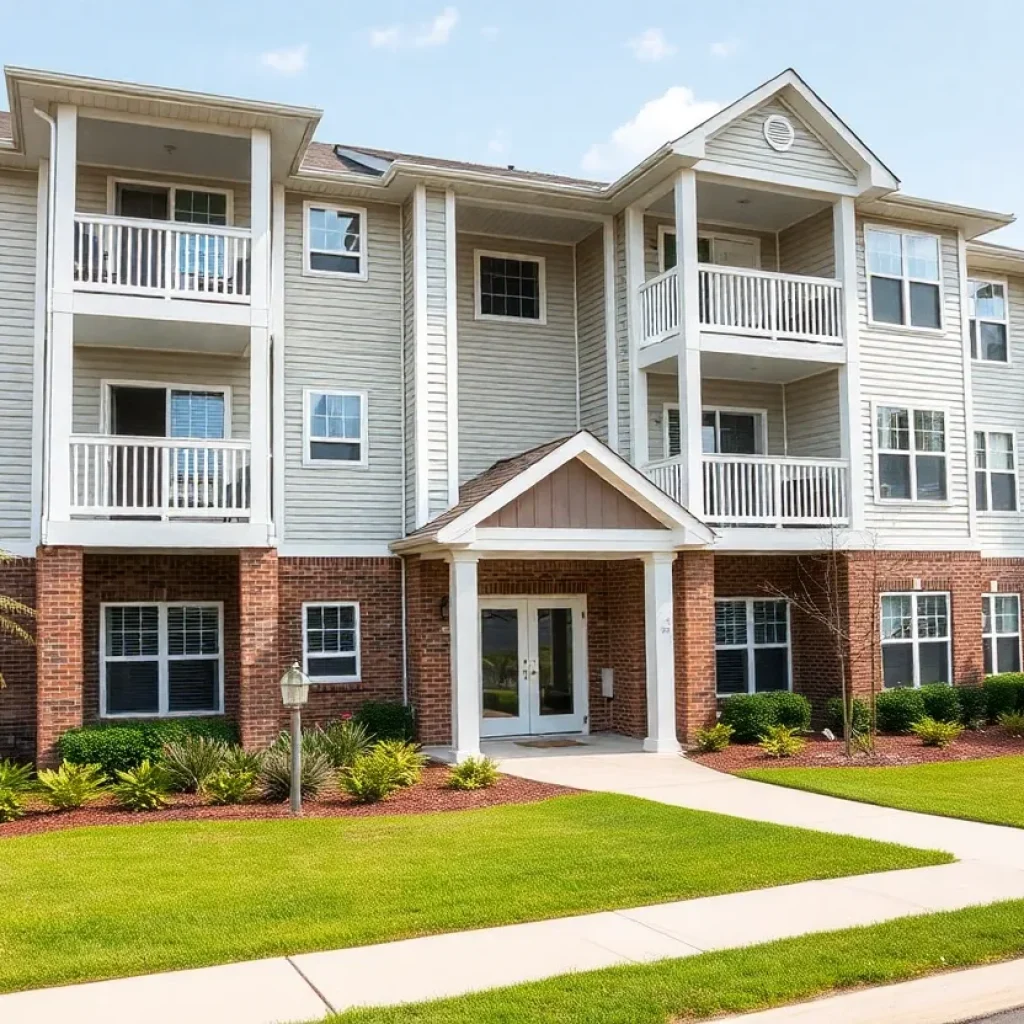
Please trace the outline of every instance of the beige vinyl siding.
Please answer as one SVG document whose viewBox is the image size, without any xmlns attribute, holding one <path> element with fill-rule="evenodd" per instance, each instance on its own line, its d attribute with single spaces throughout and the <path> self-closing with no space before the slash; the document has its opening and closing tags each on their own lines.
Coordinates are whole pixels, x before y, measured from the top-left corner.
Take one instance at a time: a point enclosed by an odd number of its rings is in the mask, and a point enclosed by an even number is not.
<svg viewBox="0 0 1024 1024">
<path fill-rule="evenodd" d="M 498 461 L 561 436 L 571 435 L 578 428 L 577 403 L 573 247 L 462 234 L 457 239 L 458 294 L 459 438 L 459 480 L 471 478 Z M 474 250 L 499 251 L 510 255 L 541 256 L 546 259 L 547 323 L 475 320 Z"/>
<path fill-rule="evenodd" d="M 576 271 L 576 301 L 578 324 L 578 363 L 580 402 L 580 426 L 606 442 L 608 435 L 607 370 L 605 328 L 604 249 L 603 229 L 599 229 L 575 247 Z"/>
<path fill-rule="evenodd" d="M 0 176 L 0 400 L 3 410 L 3 430 L 0 436 L 0 540 L 27 540 L 31 535 L 33 395 L 37 179 L 35 175 L 3 172 Z"/>
<path fill-rule="evenodd" d="M 775 173 L 783 173 L 818 181 L 846 185 L 856 184 L 856 177 L 852 170 L 792 111 L 780 100 L 775 98 L 728 125 L 706 142 L 707 159 L 743 167 Z M 763 125 L 766 118 L 773 114 L 784 116 L 791 122 L 795 131 L 795 138 L 791 148 L 783 152 L 777 152 L 768 145 L 763 134 Z"/>
<path fill-rule="evenodd" d="M 760 269 L 772 271 L 776 270 L 776 241 L 773 233 L 730 227 L 726 227 L 703 221 L 698 224 L 698 234 L 718 234 L 757 239 L 760 244 Z M 674 232 L 675 225 L 672 218 L 654 215 L 646 215 L 644 219 L 644 250 L 645 280 L 649 280 L 660 273 L 659 228 L 664 227 Z"/>
<path fill-rule="evenodd" d="M 446 222 L 445 193 L 440 191 L 426 190 L 426 261 L 427 281 L 426 314 L 427 464 L 428 517 L 432 519 L 448 508 L 448 370 Z"/>
<path fill-rule="evenodd" d="M 835 368 L 822 373 L 786 384 L 784 391 L 788 456 L 810 458 L 842 458 L 841 439 L 839 372 Z"/>
<path fill-rule="evenodd" d="M 400 207 L 367 204 L 368 280 L 303 275 L 303 201 L 299 195 L 286 196 L 285 291 L 285 542 L 336 544 L 391 541 L 402 535 L 402 354 L 403 304 Z M 365 390 L 368 394 L 368 467 L 303 466 L 303 392 L 307 388 L 329 390 Z"/>
<path fill-rule="evenodd" d="M 411 197 L 402 208 L 401 224 L 403 276 L 403 303 L 402 307 L 403 327 L 403 344 L 402 363 L 404 380 L 403 393 L 404 451 L 405 471 L 405 533 L 416 529 L 415 456 L 416 430 L 415 329 L 414 249 L 413 234 L 414 217 Z"/>
<path fill-rule="evenodd" d="M 101 416 L 103 381 L 115 381 L 121 383 L 142 382 L 150 384 L 182 385 L 196 387 L 230 387 L 231 437 L 238 439 L 249 438 L 249 364 L 247 358 L 173 352 L 169 351 L 77 346 L 74 351 L 73 384 L 73 431 L 83 434 L 107 433 L 108 425 Z"/>
<path fill-rule="evenodd" d="M 614 220 L 615 255 L 616 365 L 617 400 L 619 453 L 629 461 L 633 461 L 631 438 L 631 400 L 630 393 L 631 385 L 629 350 L 629 300 L 626 264 L 625 214 L 617 214 Z"/>
<path fill-rule="evenodd" d="M 957 235 L 937 228 L 933 233 L 941 237 L 943 328 L 938 333 L 867 324 L 867 279 L 865 275 L 864 221 L 858 217 L 857 231 L 858 297 L 860 328 L 861 400 L 861 424 L 865 466 L 865 524 L 882 542 L 913 543 L 919 550 L 954 546 L 969 540 L 968 457 L 966 442 L 963 349 L 961 330 Z M 875 436 L 872 403 L 946 411 L 947 470 L 947 504 L 875 501 Z M 921 226 L 886 224 L 892 227 L 922 232 Z M 881 223 L 875 217 L 867 223 Z"/>
<path fill-rule="evenodd" d="M 973 426 L 976 431 L 1013 432 L 1017 471 L 1018 512 L 1014 513 L 977 513 L 977 527 L 984 557 L 1024 557 L 1024 502 L 1021 497 L 1022 491 L 1021 445 L 1024 441 L 1024 317 L 1024 277 L 1005 277 L 978 270 L 973 276 L 982 279 L 1006 280 L 1009 317 L 1008 334 L 1009 364 L 973 360 L 972 368 Z M 973 468 L 973 439 L 969 465 Z"/>
<path fill-rule="evenodd" d="M 778 236 L 779 254 L 779 270 L 783 273 L 829 278 L 835 278 L 835 253 L 833 231 L 833 213 L 830 207 L 781 231 Z"/>
</svg>

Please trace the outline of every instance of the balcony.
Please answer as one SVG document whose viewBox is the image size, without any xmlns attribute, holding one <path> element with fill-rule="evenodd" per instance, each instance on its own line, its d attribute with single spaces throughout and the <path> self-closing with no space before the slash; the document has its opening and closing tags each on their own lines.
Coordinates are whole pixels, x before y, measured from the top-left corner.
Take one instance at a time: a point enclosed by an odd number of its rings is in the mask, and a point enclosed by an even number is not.
<svg viewBox="0 0 1024 1024">
<path fill-rule="evenodd" d="M 843 288 L 838 280 L 714 265 L 702 265 L 699 269 L 699 318 L 702 332 L 766 339 L 774 341 L 794 341 L 833 345 L 843 345 Z M 679 332 L 679 298 L 676 268 L 671 268 L 639 286 L 640 346 L 645 347 L 667 339 Z"/>
</svg>

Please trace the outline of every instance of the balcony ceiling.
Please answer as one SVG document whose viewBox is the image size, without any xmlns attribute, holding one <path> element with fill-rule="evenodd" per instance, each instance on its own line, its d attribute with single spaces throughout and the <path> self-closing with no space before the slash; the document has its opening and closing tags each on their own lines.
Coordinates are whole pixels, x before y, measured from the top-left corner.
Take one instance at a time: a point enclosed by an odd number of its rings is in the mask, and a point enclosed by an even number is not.
<svg viewBox="0 0 1024 1024">
<path fill-rule="evenodd" d="M 250 340 L 249 328 L 235 325 L 214 324 L 115 316 L 76 315 L 74 326 L 74 345 L 239 356 L 245 354 Z"/>
<path fill-rule="evenodd" d="M 501 208 L 489 205 L 478 205 L 467 202 L 458 202 L 456 217 L 458 231 L 483 235 L 564 243 L 577 243 L 602 227 L 600 221 L 590 218 L 548 215 L 509 208 Z"/>
</svg>

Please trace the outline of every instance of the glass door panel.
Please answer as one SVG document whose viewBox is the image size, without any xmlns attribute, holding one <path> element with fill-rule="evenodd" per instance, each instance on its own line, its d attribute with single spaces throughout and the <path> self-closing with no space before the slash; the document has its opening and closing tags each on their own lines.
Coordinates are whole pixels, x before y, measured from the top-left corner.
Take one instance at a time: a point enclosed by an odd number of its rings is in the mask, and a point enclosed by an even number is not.
<svg viewBox="0 0 1024 1024">
<path fill-rule="evenodd" d="M 482 735 L 486 736 L 523 734 L 529 731 L 529 710 L 526 686 L 527 648 L 524 635 L 526 628 L 526 615 L 522 602 L 510 602 L 504 607 L 482 607 L 480 629 L 482 705 Z"/>
<path fill-rule="evenodd" d="M 573 714 L 574 708 L 573 647 L 572 610 L 568 608 L 547 608 L 537 610 L 537 654 L 539 685 L 539 712 L 540 716 Z"/>
</svg>

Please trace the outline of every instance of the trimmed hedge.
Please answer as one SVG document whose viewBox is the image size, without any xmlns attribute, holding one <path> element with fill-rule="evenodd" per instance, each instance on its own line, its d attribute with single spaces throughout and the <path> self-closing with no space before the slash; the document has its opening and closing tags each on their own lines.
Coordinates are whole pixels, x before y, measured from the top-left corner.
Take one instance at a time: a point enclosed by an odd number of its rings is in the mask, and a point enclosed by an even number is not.
<svg viewBox="0 0 1024 1024">
<path fill-rule="evenodd" d="M 733 739 L 739 743 L 755 743 L 774 726 L 782 725 L 802 731 L 810 728 L 811 706 L 806 697 L 785 691 L 756 694 L 740 694 L 729 697 L 723 703 L 719 722 L 733 728 Z"/>
<path fill-rule="evenodd" d="M 910 732 L 911 726 L 925 716 L 925 703 L 920 689 L 907 687 L 888 690 L 879 693 L 876 699 L 876 711 L 878 730 L 884 733 L 905 734 Z"/>
<path fill-rule="evenodd" d="M 70 730 L 62 735 L 58 743 L 61 759 L 76 764 L 99 764 L 107 778 L 115 779 L 117 771 L 132 771 L 147 760 L 155 763 L 161 761 L 164 744 L 183 740 L 190 736 L 201 736 L 231 744 L 237 743 L 238 736 L 235 724 L 223 718 L 179 718 L 175 719 L 96 723 Z"/>
<path fill-rule="evenodd" d="M 954 723 L 960 723 L 962 715 L 962 706 L 958 688 L 947 684 L 937 683 L 921 686 L 919 690 L 924 704 L 925 716 L 939 722 Z"/>
<path fill-rule="evenodd" d="M 810 701 L 803 695 L 787 691 L 776 691 L 762 695 L 774 704 L 776 711 L 776 724 L 803 732 L 810 731 L 812 711 Z"/>
<path fill-rule="evenodd" d="M 1002 713 L 1024 712 L 1024 673 L 1004 673 L 987 677 L 981 685 L 987 696 L 987 708 L 988 718 L 993 721 L 997 720 Z"/>
<path fill-rule="evenodd" d="M 833 697 L 827 701 L 825 709 L 826 726 L 838 737 L 843 738 L 844 732 L 844 725 L 843 702 L 841 697 Z M 852 702 L 852 716 L 851 725 L 854 733 L 865 733 L 870 730 L 871 718 L 869 705 L 861 699 L 854 698 Z"/>
<path fill-rule="evenodd" d="M 412 741 L 415 735 L 415 722 L 412 708 L 399 702 L 375 702 L 371 701 L 363 704 L 354 716 L 355 721 L 363 725 L 375 740 L 395 740 Z"/>
<path fill-rule="evenodd" d="M 969 728 L 975 728 L 986 723 L 988 716 L 988 695 L 982 686 L 962 686 L 957 688 L 957 693 L 960 701 L 961 723 Z"/>
</svg>

